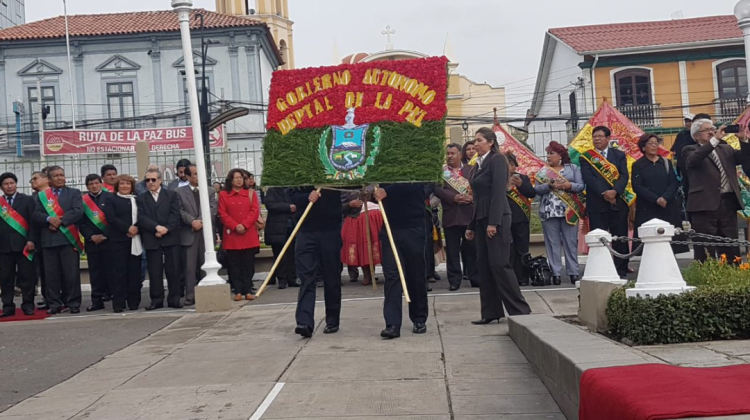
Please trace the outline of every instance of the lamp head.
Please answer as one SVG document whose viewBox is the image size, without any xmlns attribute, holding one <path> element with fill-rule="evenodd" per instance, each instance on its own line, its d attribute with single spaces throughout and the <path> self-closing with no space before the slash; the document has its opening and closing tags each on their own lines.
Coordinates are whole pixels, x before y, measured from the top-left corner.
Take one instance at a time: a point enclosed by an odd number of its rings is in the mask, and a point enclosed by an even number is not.
<svg viewBox="0 0 750 420">
<path fill-rule="evenodd" d="M 742 21 L 750 18 L 750 0 L 739 0 L 735 6 L 734 10 L 734 14 L 738 21 Z"/>
<path fill-rule="evenodd" d="M 192 9 L 193 5 L 193 1 L 191 0 L 172 0 L 171 4 L 173 9 L 177 10 L 184 9 Z"/>
</svg>

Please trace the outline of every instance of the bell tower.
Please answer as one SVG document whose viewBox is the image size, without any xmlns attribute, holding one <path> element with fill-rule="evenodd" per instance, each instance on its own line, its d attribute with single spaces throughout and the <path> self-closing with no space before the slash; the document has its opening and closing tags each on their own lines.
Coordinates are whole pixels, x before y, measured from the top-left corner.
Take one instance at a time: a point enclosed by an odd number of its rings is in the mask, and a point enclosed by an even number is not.
<svg viewBox="0 0 750 420">
<path fill-rule="evenodd" d="M 260 20 L 267 24 L 279 49 L 284 62 L 282 68 L 286 69 L 290 69 L 294 68 L 293 23 L 289 18 L 288 0 L 216 0 L 216 9 L 218 13 L 240 16 L 245 16 Z"/>
</svg>

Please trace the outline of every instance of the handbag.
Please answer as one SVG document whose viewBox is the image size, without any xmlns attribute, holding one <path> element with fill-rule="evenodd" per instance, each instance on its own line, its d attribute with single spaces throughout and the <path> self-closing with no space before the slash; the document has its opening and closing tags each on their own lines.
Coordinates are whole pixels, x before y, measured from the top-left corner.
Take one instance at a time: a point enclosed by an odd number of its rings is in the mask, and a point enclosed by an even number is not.
<svg viewBox="0 0 750 420">
<path fill-rule="evenodd" d="M 259 231 L 264 229 L 266 225 L 266 221 L 263 218 L 261 214 L 260 213 L 258 219 L 255 223 L 255 226 L 256 230 L 260 230 Z M 251 207 L 255 194 L 252 193 L 249 195 Z"/>
</svg>

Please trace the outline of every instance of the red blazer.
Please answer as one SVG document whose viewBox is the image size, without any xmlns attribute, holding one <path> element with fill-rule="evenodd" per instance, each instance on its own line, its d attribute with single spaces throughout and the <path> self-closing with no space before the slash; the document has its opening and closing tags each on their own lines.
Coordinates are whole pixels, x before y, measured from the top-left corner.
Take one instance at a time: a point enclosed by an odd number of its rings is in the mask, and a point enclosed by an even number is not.
<svg viewBox="0 0 750 420">
<path fill-rule="evenodd" d="M 260 213 L 260 209 L 257 194 L 253 191 L 252 205 L 250 199 L 249 190 L 243 189 L 238 192 L 234 191 L 229 192 L 221 191 L 219 195 L 218 212 L 220 218 L 223 225 L 223 247 L 227 250 L 239 250 L 256 248 L 260 247 L 259 236 L 255 224 L 259 217 Z M 237 233 L 236 228 L 241 223 L 246 229 L 244 234 Z"/>
</svg>

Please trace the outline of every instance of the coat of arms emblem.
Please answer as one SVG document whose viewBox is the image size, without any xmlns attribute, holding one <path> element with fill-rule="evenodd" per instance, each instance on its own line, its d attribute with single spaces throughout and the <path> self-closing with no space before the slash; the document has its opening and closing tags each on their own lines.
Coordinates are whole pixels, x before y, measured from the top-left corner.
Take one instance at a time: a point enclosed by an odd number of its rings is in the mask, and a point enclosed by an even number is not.
<svg viewBox="0 0 750 420">
<path fill-rule="evenodd" d="M 324 131 L 319 143 L 319 157 L 325 168 L 327 179 L 346 179 L 351 180 L 363 178 L 368 166 L 373 164 L 379 150 L 381 133 L 379 127 L 374 127 L 372 131 L 375 140 L 368 157 L 367 150 L 367 136 L 370 128 L 369 124 L 356 125 L 354 121 L 355 117 L 355 108 L 349 108 L 343 126 L 332 126 Z M 330 132 L 333 136 L 330 149 L 326 150 Z"/>
</svg>

